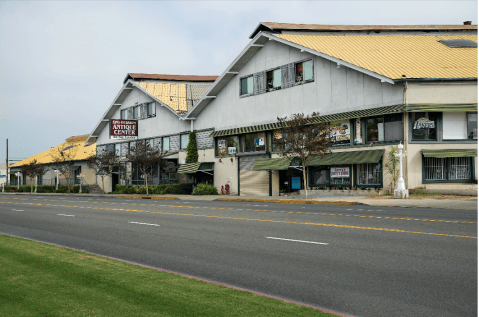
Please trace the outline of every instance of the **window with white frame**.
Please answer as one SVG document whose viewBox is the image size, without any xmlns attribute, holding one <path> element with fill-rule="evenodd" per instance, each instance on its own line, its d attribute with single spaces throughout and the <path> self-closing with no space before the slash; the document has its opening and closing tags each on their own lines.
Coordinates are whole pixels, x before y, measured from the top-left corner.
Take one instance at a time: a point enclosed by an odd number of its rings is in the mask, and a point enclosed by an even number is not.
<svg viewBox="0 0 479 317">
<path fill-rule="evenodd" d="M 169 144 L 170 138 L 168 137 L 163 137 L 162 144 L 162 151 L 164 152 L 169 151 Z"/>
<path fill-rule="evenodd" d="M 182 134 L 180 137 L 180 149 L 186 149 L 188 145 L 189 141 L 189 134 Z"/>
</svg>

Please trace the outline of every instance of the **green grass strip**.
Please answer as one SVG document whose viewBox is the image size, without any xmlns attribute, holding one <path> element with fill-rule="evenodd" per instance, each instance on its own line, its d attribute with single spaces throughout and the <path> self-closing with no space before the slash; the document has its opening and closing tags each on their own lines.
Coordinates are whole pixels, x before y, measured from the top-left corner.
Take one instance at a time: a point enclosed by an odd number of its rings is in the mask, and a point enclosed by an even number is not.
<svg viewBox="0 0 479 317">
<path fill-rule="evenodd" d="M 244 291 L 120 261 L 52 245 L 4 235 L 0 235 L 0 316 L 336 316 L 315 309 Z"/>
</svg>

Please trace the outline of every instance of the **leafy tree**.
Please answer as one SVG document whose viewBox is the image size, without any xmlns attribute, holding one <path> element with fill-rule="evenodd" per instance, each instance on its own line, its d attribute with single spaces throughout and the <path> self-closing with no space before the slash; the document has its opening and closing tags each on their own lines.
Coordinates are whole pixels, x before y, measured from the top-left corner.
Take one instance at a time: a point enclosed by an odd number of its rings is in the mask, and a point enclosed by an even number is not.
<svg viewBox="0 0 479 317">
<path fill-rule="evenodd" d="M 198 152 L 196 138 L 196 133 L 194 132 L 190 132 L 189 135 L 189 141 L 187 147 L 187 156 L 185 160 L 185 163 L 197 163 L 198 161 Z"/>
<path fill-rule="evenodd" d="M 157 148 L 151 147 L 150 142 L 140 141 L 135 142 L 135 147 L 130 149 L 130 154 L 126 156 L 128 160 L 132 162 L 132 165 L 137 167 L 143 176 L 144 175 L 146 187 L 146 194 L 148 194 L 148 177 L 154 169 L 160 166 L 165 166 L 166 162 L 161 157 L 168 152 L 162 152 Z"/>
<path fill-rule="evenodd" d="M 70 180 L 72 176 L 73 172 L 74 160 L 79 149 L 79 145 L 76 145 L 71 142 L 66 143 L 61 145 L 52 151 L 51 155 L 53 163 L 54 169 L 59 170 L 62 175 L 67 179 L 68 189 L 68 193 L 70 193 Z"/>
<path fill-rule="evenodd" d="M 44 165 L 38 163 L 36 159 L 33 160 L 33 161 L 28 164 L 21 166 L 21 171 L 24 176 L 30 178 L 31 192 L 32 194 L 33 192 L 33 185 L 35 178 L 35 176 L 39 177 L 45 174 L 46 170 Z"/>
<path fill-rule="evenodd" d="M 104 150 L 97 151 L 96 155 L 90 157 L 87 163 L 88 167 L 92 168 L 96 173 L 96 175 L 101 175 L 102 185 L 102 189 L 105 193 L 104 186 L 104 178 L 109 175 L 111 175 L 114 169 L 120 166 L 119 157 L 116 156 L 114 151 L 109 151 L 104 149 Z"/>
<path fill-rule="evenodd" d="M 278 137 L 273 138 L 273 143 L 276 148 L 281 150 L 280 156 L 290 158 L 300 158 L 302 166 L 301 165 L 305 194 L 305 198 L 307 198 L 307 180 L 306 176 L 307 168 L 315 157 L 323 157 L 326 153 L 331 144 L 329 140 L 329 126 L 325 123 L 318 120 L 319 113 L 313 113 L 311 116 L 301 113 L 291 115 L 289 119 L 286 117 L 277 117 L 280 128 Z"/>
<path fill-rule="evenodd" d="M 397 146 L 389 146 L 389 151 L 387 155 L 387 159 L 384 165 L 387 172 L 391 175 L 392 179 L 392 181 L 390 185 L 391 191 L 392 192 L 394 191 L 399 175 L 398 176 L 399 162 L 399 157 L 396 157 L 395 154 L 400 152 L 399 151 Z"/>
</svg>

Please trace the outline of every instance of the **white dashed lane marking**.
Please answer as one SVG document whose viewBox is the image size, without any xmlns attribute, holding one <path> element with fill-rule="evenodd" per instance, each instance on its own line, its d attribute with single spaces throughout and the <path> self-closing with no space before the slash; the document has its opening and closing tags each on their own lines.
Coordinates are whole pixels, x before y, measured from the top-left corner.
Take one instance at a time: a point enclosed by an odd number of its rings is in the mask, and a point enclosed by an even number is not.
<svg viewBox="0 0 479 317">
<path fill-rule="evenodd" d="M 76 217 L 73 215 L 59 214 L 58 214 L 57 215 L 69 217 Z"/>
<path fill-rule="evenodd" d="M 134 222 L 130 222 L 128 223 L 135 224 L 145 225 L 154 226 L 161 226 L 157 224 L 144 223 Z"/>
<path fill-rule="evenodd" d="M 271 237 L 265 237 L 268 239 L 272 239 L 286 241 L 297 242 L 306 243 L 315 244 L 328 245 L 328 243 L 324 243 L 311 241 L 300 240 L 290 239 L 283 238 Z"/>
</svg>

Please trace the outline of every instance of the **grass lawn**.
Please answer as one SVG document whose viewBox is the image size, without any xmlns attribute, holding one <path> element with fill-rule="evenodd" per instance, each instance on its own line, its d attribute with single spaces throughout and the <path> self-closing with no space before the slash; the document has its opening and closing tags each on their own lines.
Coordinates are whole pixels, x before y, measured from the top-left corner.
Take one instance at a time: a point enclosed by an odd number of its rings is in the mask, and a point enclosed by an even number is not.
<svg viewBox="0 0 479 317">
<path fill-rule="evenodd" d="M 318 310 L 251 293 L 148 268 L 65 248 L 4 235 L 0 235 L 0 316 L 182 316 L 335 316 Z"/>
</svg>

